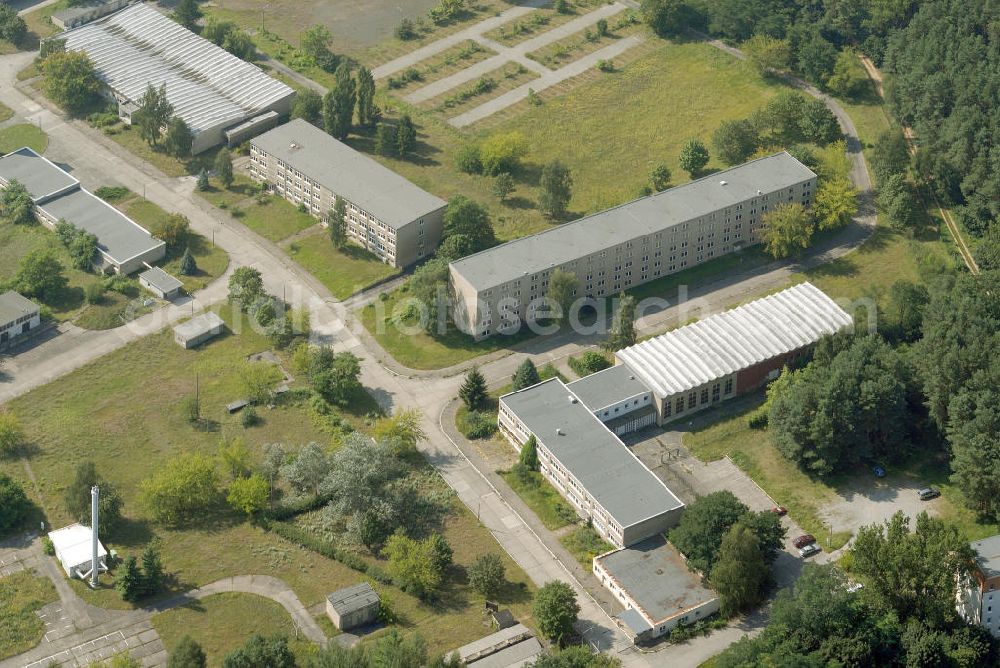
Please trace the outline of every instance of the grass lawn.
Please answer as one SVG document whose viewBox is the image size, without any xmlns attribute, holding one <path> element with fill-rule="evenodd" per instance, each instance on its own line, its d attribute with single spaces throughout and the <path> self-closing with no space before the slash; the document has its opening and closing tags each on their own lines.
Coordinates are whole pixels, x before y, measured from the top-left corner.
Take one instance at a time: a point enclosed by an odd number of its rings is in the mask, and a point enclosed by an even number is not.
<svg viewBox="0 0 1000 668">
<path fill-rule="evenodd" d="M 448 91 L 419 105 L 422 109 L 435 111 L 446 117 L 450 118 L 481 105 L 541 76 L 521 63 L 508 63 L 487 73 L 478 79 Z"/>
<path fill-rule="evenodd" d="M 404 287 L 388 293 L 386 300 L 379 300 L 360 309 L 356 314 L 372 336 L 402 365 L 416 369 L 440 369 L 509 347 L 532 336 L 526 328 L 516 335 L 495 337 L 478 342 L 458 330 L 450 323 L 444 335 L 431 334 L 421 329 L 417 323 L 404 318 L 402 325 L 396 320 L 406 314 L 408 295 Z"/>
<path fill-rule="evenodd" d="M 317 219 L 308 213 L 300 211 L 291 203 L 276 195 L 263 195 L 258 197 L 259 189 L 256 183 L 242 175 L 238 175 L 228 190 L 213 179 L 209 191 L 195 191 L 214 206 L 226 210 L 243 224 L 262 236 L 274 242 L 279 241 L 319 223 Z"/>
<path fill-rule="evenodd" d="M 199 173 L 202 168 L 210 169 L 216 153 L 218 149 L 211 149 L 198 155 L 185 159 L 179 159 L 152 147 L 140 136 L 137 129 L 130 125 L 120 122 L 102 129 L 105 134 L 124 148 L 141 159 L 149 163 L 170 177 L 179 177 Z"/>
<path fill-rule="evenodd" d="M 261 425 L 250 428 L 241 427 L 239 417 L 227 415 L 224 404 L 245 394 L 240 372 L 248 355 L 270 349 L 267 340 L 244 325 L 239 333 L 228 333 L 194 350 L 183 350 L 173 342 L 170 330 L 144 338 L 8 404 L 21 420 L 29 441 L 26 451 L 39 487 L 29 484 L 21 460 L 0 459 L 0 470 L 22 482 L 43 510 L 50 525 L 69 521 L 61 496 L 77 462 L 92 459 L 101 475 L 122 490 L 126 520 L 120 530 L 108 535 L 106 543 L 124 556 L 137 555 L 154 536 L 161 540 L 163 563 L 171 575 L 167 595 L 234 575 L 264 572 L 288 582 L 307 607 L 320 603 L 330 591 L 364 580 L 364 576 L 334 561 L 290 543 L 251 524 L 224 507 L 211 513 L 211 521 L 171 530 L 152 523 L 140 500 L 139 483 L 180 451 L 216 455 L 221 439 L 242 438 L 256 459 L 265 443 L 282 442 L 292 449 L 308 442 L 331 443 L 336 440 L 327 420 L 314 412 L 305 400 L 286 400 L 273 409 L 260 409 Z M 530 588 L 527 576 L 509 559 L 471 513 L 456 501 L 454 510 L 446 519 L 442 532 L 453 548 L 455 565 L 441 600 L 428 605 L 391 586 L 383 590 L 401 617 L 400 628 L 421 632 L 433 652 L 445 651 L 487 634 L 481 615 L 483 601 L 468 588 L 464 570 L 483 552 L 494 551 L 503 555 L 510 584 L 502 600 L 522 620 L 530 620 Z M 126 608 L 106 577 L 104 587 L 94 592 L 81 585 L 76 591 L 89 602 L 106 607 Z M 365 415 L 378 410 L 374 400 L 365 395 L 340 412 L 357 429 L 366 429 Z M 204 424 L 198 428 L 188 424 L 180 412 L 180 401 L 194 392 L 198 379 Z M 235 320 L 226 308 L 221 313 L 232 331 Z"/>
<path fill-rule="evenodd" d="M 722 120 L 746 117 L 783 86 L 763 79 L 737 60 L 703 43 L 673 43 L 649 38 L 650 52 L 612 74 L 605 74 L 570 88 L 567 93 L 517 114 L 487 130 L 456 130 L 437 118 L 435 114 L 410 107 L 381 92 L 380 101 L 390 117 L 404 109 L 413 113 L 418 126 L 418 144 L 414 156 L 406 160 L 372 156 L 428 191 L 446 199 L 460 192 L 490 206 L 498 235 L 503 241 L 546 229 L 553 224 L 537 210 L 541 165 L 558 158 L 572 169 L 574 184 L 570 218 L 608 208 L 636 198 L 656 164 L 664 161 L 672 171 L 675 185 L 688 180 L 676 161 L 686 139 L 698 137 L 707 142 Z M 520 131 L 529 147 L 512 196 L 501 204 L 491 192 L 492 178 L 461 173 L 455 166 L 456 153 L 464 146 L 493 133 Z M 372 155 L 374 141 L 369 132 L 349 139 L 350 145 Z M 723 166 L 713 159 L 707 169 Z"/>
<path fill-rule="evenodd" d="M 612 545 L 608 543 L 591 527 L 585 525 L 576 528 L 570 533 L 560 538 L 562 544 L 586 570 L 591 570 L 594 557 L 615 549 Z"/>
<path fill-rule="evenodd" d="M 538 8 L 526 15 L 507 22 L 496 28 L 484 33 L 485 37 L 501 43 L 506 46 L 512 46 L 528 39 L 535 37 L 577 18 L 601 4 L 600 0 L 578 0 L 566 3 L 567 11 L 559 12 L 551 7 Z"/>
<path fill-rule="evenodd" d="M 535 60 L 551 69 L 558 69 L 582 57 L 607 46 L 624 37 L 646 29 L 640 21 L 623 26 L 617 30 L 611 27 L 626 20 L 626 16 L 632 14 L 631 10 L 626 10 L 615 15 L 608 17 L 609 31 L 604 37 L 598 35 L 594 26 L 589 27 L 584 30 L 552 43 L 528 54 L 527 57 Z"/>
<path fill-rule="evenodd" d="M 295 627 L 292 618 L 280 604 L 270 599 L 252 594 L 228 592 L 215 595 L 154 615 L 151 621 L 169 653 L 185 635 L 190 635 L 204 649 L 208 666 L 220 666 L 228 653 L 242 644 L 245 639 L 256 632 L 265 636 L 283 631 L 290 640 L 289 645 L 301 666 L 315 651 L 307 640 L 295 640 Z"/>
<path fill-rule="evenodd" d="M 328 288 L 337 299 L 345 299 L 356 292 L 381 281 L 399 274 L 400 270 L 379 260 L 374 254 L 359 246 L 349 243 L 339 250 L 334 247 L 324 229 L 317 233 L 308 235 L 289 244 L 286 250 L 292 258 Z"/>
<path fill-rule="evenodd" d="M 743 401 L 743 408 L 730 417 L 720 419 L 708 426 L 684 434 L 684 444 L 702 461 L 713 461 L 727 455 L 773 498 L 779 504 L 787 507 L 790 515 L 805 531 L 819 537 L 824 549 L 831 551 L 844 545 L 852 535 L 848 532 L 834 532 L 832 543 L 819 515 L 819 509 L 836 498 L 835 491 L 824 482 L 811 478 L 782 456 L 772 444 L 766 431 L 749 429 L 746 416 L 760 403 L 760 396 L 756 401 L 752 398 Z"/>
<path fill-rule="evenodd" d="M 228 254 L 222 249 L 212 245 L 210 240 L 192 231 L 188 235 L 188 239 L 184 247 L 168 250 L 167 257 L 159 264 L 164 270 L 182 281 L 185 291 L 190 293 L 203 288 L 224 273 L 229 263 Z M 114 204 L 123 212 L 148 230 L 159 220 L 168 217 L 169 213 L 150 201 L 134 196 Z M 198 269 L 193 276 L 185 276 L 180 273 L 180 261 L 185 248 L 190 248 Z"/>
<path fill-rule="evenodd" d="M 27 25 L 29 35 L 24 46 L 30 46 L 34 49 L 37 49 L 39 40 L 50 36 L 62 30 L 52 23 L 51 18 L 52 14 L 69 6 L 69 0 L 60 0 L 60 1 L 33 11 L 28 13 L 23 17 Z"/>
<path fill-rule="evenodd" d="M 8 120 L 13 116 L 13 110 L 6 105 L 0 102 L 0 122 Z"/>
<path fill-rule="evenodd" d="M 418 63 L 413 67 L 388 78 L 387 88 L 399 95 L 421 87 L 455 73 L 479 62 L 496 55 L 494 51 L 470 39 L 463 42 Z M 407 77 L 405 73 L 411 70 L 416 71 L 417 77 Z"/>
<path fill-rule="evenodd" d="M 58 596 L 52 584 L 47 578 L 35 576 L 31 571 L 21 571 L 0 579 L 0 660 L 25 652 L 39 643 L 44 636 L 45 628 L 43 621 L 35 613 L 46 604 L 58 600 Z"/>
<path fill-rule="evenodd" d="M 31 124 L 17 124 L 0 130 L 0 152 L 5 154 L 26 146 L 40 154 L 44 152 L 48 144 L 48 138 L 45 132 Z M 5 111 L 9 113 L 8 118 L 12 113 L 9 108 L 4 107 Z"/>
<path fill-rule="evenodd" d="M 555 530 L 568 525 L 578 520 L 577 514 L 542 475 L 540 472 L 531 471 L 527 480 L 523 480 L 513 473 L 508 472 L 501 474 L 503 478 L 548 529 Z"/>
</svg>

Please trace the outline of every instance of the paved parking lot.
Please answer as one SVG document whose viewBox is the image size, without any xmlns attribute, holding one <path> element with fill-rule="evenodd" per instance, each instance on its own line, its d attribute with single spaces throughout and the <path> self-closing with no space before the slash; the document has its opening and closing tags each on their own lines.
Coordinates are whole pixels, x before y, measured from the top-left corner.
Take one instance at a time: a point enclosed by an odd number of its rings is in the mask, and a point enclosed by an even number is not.
<svg viewBox="0 0 1000 668">
<path fill-rule="evenodd" d="M 924 482 L 911 476 L 890 473 L 886 478 L 876 479 L 874 475 L 860 476 L 837 487 L 838 501 L 821 509 L 821 515 L 838 531 L 848 530 L 854 533 L 862 526 L 886 522 L 896 511 L 901 511 L 910 518 L 912 524 L 915 517 L 921 512 L 926 511 L 931 515 L 939 514 L 940 499 L 921 501 L 917 492 L 928 485 Z"/>
<path fill-rule="evenodd" d="M 753 511 L 768 511 L 776 505 L 763 489 L 727 458 L 705 463 L 689 453 L 683 446 L 681 432 L 649 428 L 625 438 L 625 442 L 646 466 L 650 468 L 685 504 L 691 504 L 697 497 L 728 489 Z M 799 576 L 803 563 L 791 541 L 805 532 L 789 517 L 785 515 L 781 521 L 786 530 L 785 550 L 778 555 L 774 565 L 775 580 L 779 586 L 788 586 Z M 824 552 L 811 559 L 824 564 L 831 557 Z"/>
</svg>

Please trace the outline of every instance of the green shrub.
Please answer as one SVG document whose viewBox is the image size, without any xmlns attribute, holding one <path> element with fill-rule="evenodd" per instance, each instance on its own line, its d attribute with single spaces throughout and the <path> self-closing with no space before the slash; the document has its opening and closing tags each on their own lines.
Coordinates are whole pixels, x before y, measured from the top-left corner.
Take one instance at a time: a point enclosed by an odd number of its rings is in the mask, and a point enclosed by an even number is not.
<svg viewBox="0 0 1000 668">
<path fill-rule="evenodd" d="M 261 420 L 255 408 L 251 405 L 246 407 L 241 414 L 241 425 L 245 428 L 250 428 L 259 424 Z"/>
<path fill-rule="evenodd" d="M 583 377 L 608 368 L 613 364 L 602 354 L 595 351 L 586 351 L 578 358 L 570 357 L 567 362 L 571 368 L 578 376 Z"/>
<path fill-rule="evenodd" d="M 123 186 L 103 186 L 96 189 L 93 193 L 106 202 L 116 202 L 125 199 L 131 195 L 131 191 L 127 188 Z"/>
<path fill-rule="evenodd" d="M 85 299 L 88 304 L 92 305 L 101 303 L 104 299 L 106 289 L 104 284 L 99 281 L 86 285 L 85 292 Z"/>
<path fill-rule="evenodd" d="M 44 536 L 42 541 L 44 554 L 51 556 L 55 556 L 55 550 L 53 542 L 48 536 Z"/>
<path fill-rule="evenodd" d="M 488 438 L 497 432 L 496 415 L 485 411 L 470 411 L 464 415 L 460 425 L 460 429 L 465 437 L 471 440 Z"/>
</svg>

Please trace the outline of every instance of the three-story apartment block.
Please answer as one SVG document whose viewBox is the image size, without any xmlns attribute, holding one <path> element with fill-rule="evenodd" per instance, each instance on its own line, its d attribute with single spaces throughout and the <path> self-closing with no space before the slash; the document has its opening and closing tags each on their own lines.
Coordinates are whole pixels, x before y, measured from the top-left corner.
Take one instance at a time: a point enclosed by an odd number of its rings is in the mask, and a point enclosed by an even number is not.
<svg viewBox="0 0 1000 668">
<path fill-rule="evenodd" d="M 809 207 L 816 189 L 816 174 L 789 154 L 784 152 L 752 161 L 716 174 L 520 239 L 466 257 L 449 264 L 450 278 L 454 301 L 454 320 L 459 328 L 477 339 L 518 329 L 524 323 L 542 314 L 550 276 L 557 269 L 575 274 L 578 282 L 577 298 L 603 298 L 760 242 L 764 214 L 782 204 L 799 203 Z"/>
<path fill-rule="evenodd" d="M 441 240 L 445 201 L 428 193 L 374 160 L 358 152 L 302 119 L 295 119 L 252 140 L 249 170 L 251 177 L 294 204 L 303 206 L 316 217 L 323 218 L 332 210 L 337 196 L 346 202 L 347 236 L 386 263 L 398 267 L 405 267 L 431 255 Z"/>
</svg>

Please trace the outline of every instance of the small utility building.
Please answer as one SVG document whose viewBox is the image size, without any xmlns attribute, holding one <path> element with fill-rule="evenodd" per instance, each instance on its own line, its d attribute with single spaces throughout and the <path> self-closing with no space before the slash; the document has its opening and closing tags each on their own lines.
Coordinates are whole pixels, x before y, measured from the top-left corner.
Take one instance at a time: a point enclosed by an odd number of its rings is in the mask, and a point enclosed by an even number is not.
<svg viewBox="0 0 1000 668">
<path fill-rule="evenodd" d="M 542 653 L 542 647 L 531 631 L 522 624 L 515 624 L 464 646 L 457 650 L 462 662 L 472 668 L 508 668 L 529 665 Z"/>
<path fill-rule="evenodd" d="M 7 291 L 0 295 L 0 349 L 3 349 L 31 330 L 39 326 L 40 322 L 40 314 L 38 306 L 33 302 L 14 291 Z"/>
<path fill-rule="evenodd" d="M 380 603 L 379 596 L 368 583 L 361 583 L 333 592 L 327 596 L 326 609 L 329 618 L 338 629 L 345 630 L 372 623 L 377 619 Z"/>
<path fill-rule="evenodd" d="M 92 546 L 93 534 L 91 528 L 77 523 L 51 532 L 47 535 L 53 544 L 56 557 L 69 577 L 74 578 L 86 579 L 90 574 L 92 563 Z M 99 569 L 102 573 L 107 570 L 106 561 L 107 552 L 102 544 L 98 541 L 98 553 Z"/>
<path fill-rule="evenodd" d="M 157 296 L 163 299 L 172 299 L 179 295 L 183 286 L 182 282 L 177 279 L 158 267 L 153 267 L 138 275 L 139 282 L 142 286 Z"/>
<path fill-rule="evenodd" d="M 207 312 L 173 328 L 176 343 L 186 349 L 192 348 L 220 334 L 225 326 L 223 321 L 215 312 Z"/>
</svg>

